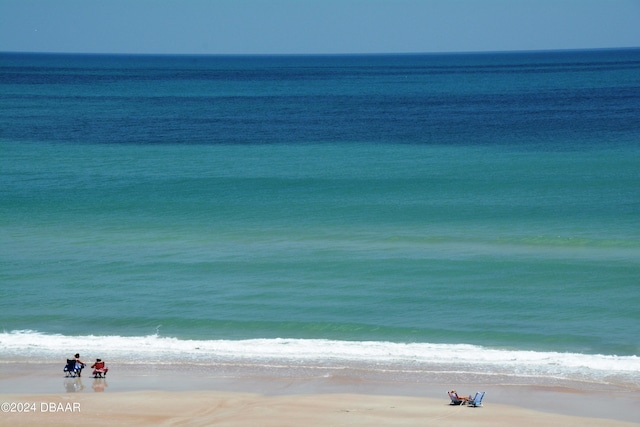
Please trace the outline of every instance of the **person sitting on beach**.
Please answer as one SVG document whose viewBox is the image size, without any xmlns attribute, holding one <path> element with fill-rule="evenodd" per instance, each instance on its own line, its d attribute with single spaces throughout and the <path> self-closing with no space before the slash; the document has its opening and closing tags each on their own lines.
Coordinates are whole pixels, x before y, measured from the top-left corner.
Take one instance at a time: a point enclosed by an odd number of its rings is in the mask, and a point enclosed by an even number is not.
<svg viewBox="0 0 640 427">
<path fill-rule="evenodd" d="M 74 358 L 76 362 L 75 368 L 77 373 L 77 376 L 80 377 L 81 375 L 81 370 L 85 367 L 85 363 L 80 360 L 80 356 L 78 352 L 74 356 Z"/>
<path fill-rule="evenodd" d="M 452 402 L 456 402 L 453 400 L 455 399 L 462 404 L 464 404 L 468 402 L 469 401 L 469 397 L 462 396 L 458 395 L 458 394 L 455 389 L 452 389 L 449 393 L 449 395 L 452 400 Z"/>
<path fill-rule="evenodd" d="M 90 367 L 94 369 L 93 374 L 95 379 L 96 378 L 102 378 L 104 373 L 105 378 L 109 368 L 105 366 L 105 362 L 98 358 L 95 363 Z"/>
</svg>

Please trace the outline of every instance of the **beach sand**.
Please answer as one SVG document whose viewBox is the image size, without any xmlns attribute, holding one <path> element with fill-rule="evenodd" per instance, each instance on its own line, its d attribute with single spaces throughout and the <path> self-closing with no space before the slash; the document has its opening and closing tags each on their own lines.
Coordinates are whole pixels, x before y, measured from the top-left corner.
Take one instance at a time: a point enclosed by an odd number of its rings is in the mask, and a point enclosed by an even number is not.
<svg viewBox="0 0 640 427">
<path fill-rule="evenodd" d="M 88 368 L 81 378 L 64 378 L 59 365 L 19 365 L 2 363 L 0 367 L 0 401 L 3 405 L 0 415 L 0 426 L 59 426 L 72 424 L 86 426 L 128 425 L 135 426 L 198 426 L 217 425 L 240 426 L 426 426 L 640 426 L 640 400 L 636 394 L 606 388 L 586 390 L 553 386 L 403 383 L 362 380 L 347 375 L 329 377 L 303 378 L 216 374 L 211 368 L 183 370 L 173 365 L 153 369 L 130 366 L 111 370 L 108 379 L 93 379 Z M 464 393 L 479 389 L 487 392 L 482 408 L 451 406 L 446 393 L 452 386 Z"/>
</svg>

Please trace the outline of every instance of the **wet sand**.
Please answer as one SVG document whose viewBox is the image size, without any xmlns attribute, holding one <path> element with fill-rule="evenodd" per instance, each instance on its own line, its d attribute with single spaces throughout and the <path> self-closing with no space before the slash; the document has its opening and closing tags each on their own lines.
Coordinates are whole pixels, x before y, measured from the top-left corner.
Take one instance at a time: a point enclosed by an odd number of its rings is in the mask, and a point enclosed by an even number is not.
<svg viewBox="0 0 640 427">
<path fill-rule="evenodd" d="M 150 367 L 129 365 L 112 368 L 106 379 L 93 379 L 88 368 L 81 378 L 66 378 L 57 364 L 23 365 L 1 363 L 0 368 L 0 400 L 3 404 L 0 426 L 52 426 L 73 424 L 87 426 L 127 425 L 138 426 L 178 425 L 193 426 L 218 425 L 249 426 L 420 426 L 437 424 L 443 426 L 640 426 L 640 397 L 619 387 L 598 387 L 585 390 L 578 388 L 538 385 L 478 384 L 402 382 L 363 380 L 345 373 L 341 376 L 293 377 L 222 374 L 212 367 L 192 367 L 188 369 L 172 365 Z M 487 391 L 482 408 L 451 406 L 446 391 L 452 387 L 464 394 Z"/>
</svg>

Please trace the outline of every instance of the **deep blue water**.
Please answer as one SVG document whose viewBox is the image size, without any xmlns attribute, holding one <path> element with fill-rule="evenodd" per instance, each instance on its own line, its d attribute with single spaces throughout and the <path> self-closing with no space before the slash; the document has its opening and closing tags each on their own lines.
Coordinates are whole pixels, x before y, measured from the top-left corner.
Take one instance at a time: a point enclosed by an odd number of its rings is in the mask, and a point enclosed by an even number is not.
<svg viewBox="0 0 640 427">
<path fill-rule="evenodd" d="M 223 57 L 86 56 L 6 54 L 2 57 L 3 98 L 2 135 L 5 139 L 89 143 L 293 143 L 360 142 L 463 145 L 476 144 L 540 144 L 560 149 L 568 143 L 601 145 L 632 141 L 638 135 L 638 50 L 456 55 Z"/>
</svg>

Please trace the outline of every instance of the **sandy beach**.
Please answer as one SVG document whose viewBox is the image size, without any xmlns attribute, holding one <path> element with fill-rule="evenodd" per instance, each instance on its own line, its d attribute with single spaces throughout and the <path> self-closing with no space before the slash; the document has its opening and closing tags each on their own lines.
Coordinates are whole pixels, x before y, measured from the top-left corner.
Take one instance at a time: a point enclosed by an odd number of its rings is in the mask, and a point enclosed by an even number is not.
<svg viewBox="0 0 640 427">
<path fill-rule="evenodd" d="M 4 401 L 37 402 L 36 413 L 3 413 L 0 424 L 8 426 L 74 425 L 95 426 L 126 425 L 145 426 L 175 425 L 192 426 L 221 425 L 246 426 L 418 426 L 426 425 L 457 426 L 612 426 L 638 425 L 630 422 L 544 413 L 533 410 L 505 405 L 487 403 L 484 408 L 450 407 L 442 399 L 352 394 L 330 394 L 273 396 L 213 391 L 179 392 L 146 391 L 117 393 L 70 395 L 63 394 L 45 395 L 3 395 Z M 43 401 L 46 408 L 58 408 L 58 413 L 40 409 Z"/>
<path fill-rule="evenodd" d="M 88 369 L 81 378 L 65 378 L 58 365 L 21 365 L 0 363 L 0 400 L 3 404 L 0 422 L 1 426 L 59 426 L 72 424 L 87 426 L 123 425 L 142 426 L 176 425 L 189 426 L 225 425 L 242 426 L 425 426 L 623 426 L 640 425 L 640 398 L 622 388 L 601 387 L 584 390 L 569 387 L 486 384 L 448 384 L 371 381 L 358 379 L 349 375 L 296 378 L 222 374 L 212 367 L 198 368 L 182 371 L 174 365 L 151 369 L 138 366 L 124 366 L 112 371 L 107 379 L 94 379 Z M 450 406 L 446 392 L 451 386 L 465 394 L 481 390 L 487 393 L 482 408 Z"/>
</svg>

